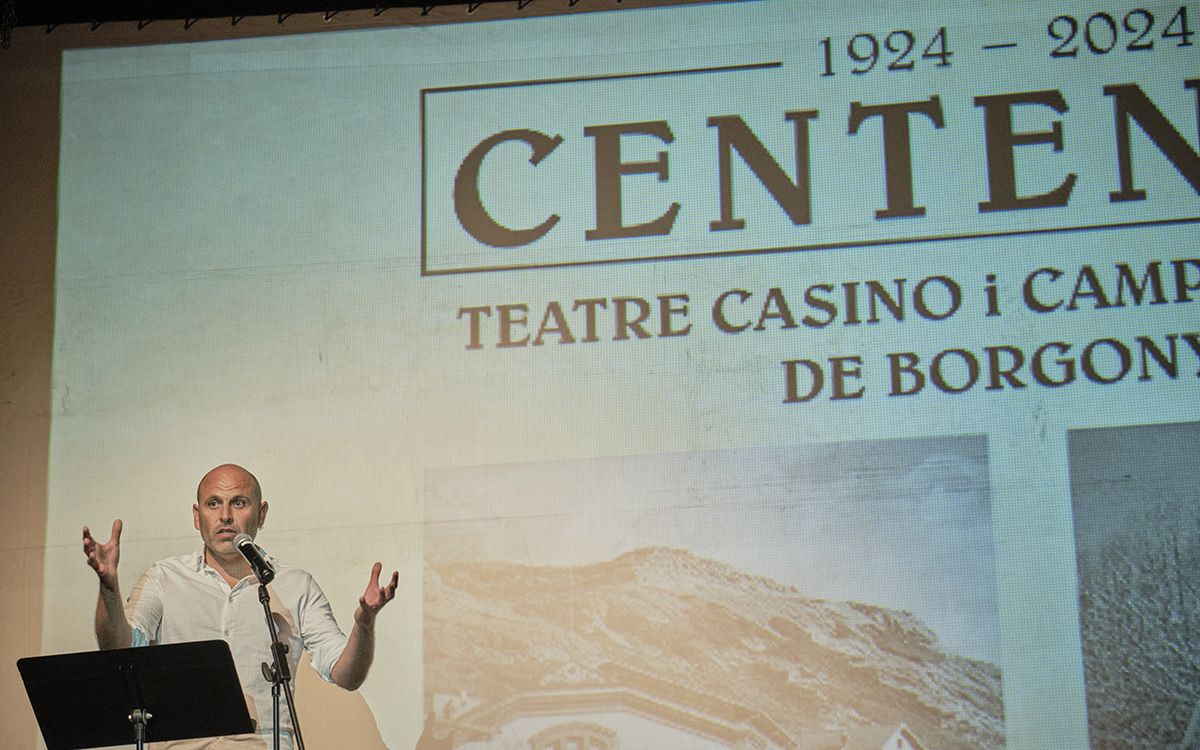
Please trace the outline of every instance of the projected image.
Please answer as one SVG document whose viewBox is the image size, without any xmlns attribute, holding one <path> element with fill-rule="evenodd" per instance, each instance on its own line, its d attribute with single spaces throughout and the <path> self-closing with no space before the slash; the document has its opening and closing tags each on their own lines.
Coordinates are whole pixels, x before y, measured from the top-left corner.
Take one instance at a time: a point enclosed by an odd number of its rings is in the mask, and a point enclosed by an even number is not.
<svg viewBox="0 0 1200 750">
<path fill-rule="evenodd" d="M 1118 750 L 1200 748 L 1200 584 L 1195 575 L 1200 565 L 1200 517 L 1194 465 L 1200 453 L 1200 423 L 1083 430 L 1069 432 L 1071 483 L 1080 589 L 1080 622 L 1091 747 Z"/>
<path fill-rule="evenodd" d="M 459 749 L 689 747 L 687 748 L 1004 748 L 1002 695 L 986 439 L 972 436 L 703 452 L 427 470 L 425 493 L 424 687 L 431 732 Z"/>
</svg>

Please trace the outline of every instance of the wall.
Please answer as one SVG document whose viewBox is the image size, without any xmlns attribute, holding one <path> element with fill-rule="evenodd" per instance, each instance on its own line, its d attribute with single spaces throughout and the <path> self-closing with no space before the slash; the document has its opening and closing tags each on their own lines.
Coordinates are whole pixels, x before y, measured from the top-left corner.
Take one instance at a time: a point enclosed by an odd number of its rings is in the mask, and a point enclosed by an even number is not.
<svg viewBox="0 0 1200 750">
<path fill-rule="evenodd" d="M 0 463 L 0 512 L 4 518 L 0 544 L 0 629 L 8 635 L 0 647 L 0 749 L 36 748 L 39 734 L 15 664 L 19 658 L 40 654 L 41 640 L 52 347 L 60 65 L 62 51 L 71 48 L 137 45 L 328 31 L 341 29 L 441 23 L 570 12 L 586 12 L 674 4 L 669 2 L 582 0 L 569 9 L 566 2 L 535 2 L 518 11 L 513 3 L 483 4 L 468 15 L 466 6 L 442 6 L 423 16 L 419 10 L 389 9 L 376 17 L 372 11 L 342 12 L 326 22 L 321 14 L 296 14 L 279 23 L 276 17 L 248 17 L 231 26 L 230 19 L 201 19 L 185 30 L 180 21 L 156 21 L 139 30 L 136 23 L 108 23 L 92 31 L 87 24 L 57 27 L 48 34 L 43 27 L 15 29 L 11 49 L 0 50 Z M 303 676 L 301 692 L 330 710 L 307 709 L 301 716 L 311 716 L 310 741 L 320 747 L 347 727 L 336 720 L 354 705 L 352 699 Z M 80 602 L 80 616 L 90 618 L 91 601 Z M 358 747 L 367 747 L 370 738 L 360 738 Z"/>
</svg>

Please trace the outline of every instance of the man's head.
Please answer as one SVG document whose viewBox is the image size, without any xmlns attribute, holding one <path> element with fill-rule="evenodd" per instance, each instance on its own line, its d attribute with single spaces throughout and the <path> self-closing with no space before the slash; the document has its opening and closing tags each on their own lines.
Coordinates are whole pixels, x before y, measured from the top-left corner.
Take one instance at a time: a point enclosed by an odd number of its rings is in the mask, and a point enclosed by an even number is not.
<svg viewBox="0 0 1200 750">
<path fill-rule="evenodd" d="M 266 517 L 268 508 L 267 503 L 263 501 L 258 480 L 247 469 L 231 464 L 224 464 L 209 471 L 201 480 L 197 489 L 197 501 L 193 508 L 195 528 L 199 531 L 206 549 L 221 558 L 229 558 L 239 554 L 233 544 L 233 540 L 240 532 L 255 537 Z"/>
</svg>

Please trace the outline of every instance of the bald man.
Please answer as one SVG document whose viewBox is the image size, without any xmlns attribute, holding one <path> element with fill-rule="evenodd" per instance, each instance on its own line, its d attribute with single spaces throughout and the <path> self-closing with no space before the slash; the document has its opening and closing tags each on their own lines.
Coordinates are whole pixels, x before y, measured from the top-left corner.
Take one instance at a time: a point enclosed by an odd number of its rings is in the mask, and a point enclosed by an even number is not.
<svg viewBox="0 0 1200 750">
<path fill-rule="evenodd" d="M 234 545 L 234 538 L 243 533 L 255 538 L 267 517 L 268 507 L 255 476 L 240 466 L 225 464 L 210 470 L 199 482 L 192 518 L 203 543 L 200 551 L 154 563 L 135 584 L 127 602 L 122 601 L 118 577 L 122 521 L 115 520 L 109 542 L 101 544 L 83 527 L 83 550 L 100 583 L 94 629 L 101 649 L 217 639 L 228 641 L 251 714 L 259 734 L 216 741 L 210 747 L 266 748 L 272 733 L 271 684 L 262 674 L 260 663 L 271 663 L 270 640 L 257 592 L 257 581 L 248 562 Z M 374 656 L 374 623 L 380 610 L 394 598 L 399 572 L 394 572 L 387 586 L 380 586 L 381 563 L 376 562 L 354 615 L 354 625 L 348 637 L 339 629 L 325 595 L 306 571 L 271 559 L 277 575 L 270 585 L 271 605 L 281 641 L 289 645 L 288 655 L 293 679 L 302 648 L 309 651 L 312 666 L 326 680 L 352 691 L 364 682 Z M 284 707 L 280 722 L 282 747 L 292 747 L 292 720 Z"/>
</svg>

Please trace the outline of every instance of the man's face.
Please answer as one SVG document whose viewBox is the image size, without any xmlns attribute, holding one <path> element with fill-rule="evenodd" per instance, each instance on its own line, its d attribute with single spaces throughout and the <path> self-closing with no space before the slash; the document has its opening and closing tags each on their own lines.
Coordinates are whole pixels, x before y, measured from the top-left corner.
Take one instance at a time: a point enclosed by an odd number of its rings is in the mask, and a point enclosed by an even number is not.
<svg viewBox="0 0 1200 750">
<path fill-rule="evenodd" d="M 197 493 L 197 504 L 193 507 L 195 528 L 199 531 L 206 548 L 219 557 L 228 558 L 238 554 L 233 544 L 234 539 L 240 532 L 255 537 L 267 513 L 267 504 L 261 500 L 261 492 L 254 477 L 244 470 L 234 466 L 222 466 L 209 472 L 200 483 Z"/>
</svg>

